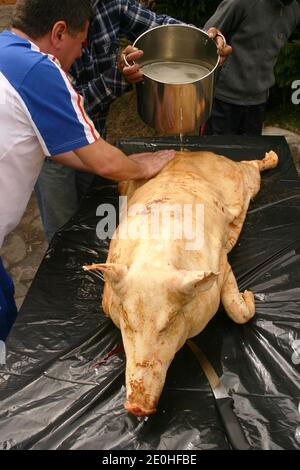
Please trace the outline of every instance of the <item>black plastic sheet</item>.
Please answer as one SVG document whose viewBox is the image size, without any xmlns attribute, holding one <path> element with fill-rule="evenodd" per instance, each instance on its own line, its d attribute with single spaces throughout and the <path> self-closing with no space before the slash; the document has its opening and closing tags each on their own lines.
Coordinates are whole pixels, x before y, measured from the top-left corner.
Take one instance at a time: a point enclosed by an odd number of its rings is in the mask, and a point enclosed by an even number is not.
<svg viewBox="0 0 300 470">
<path fill-rule="evenodd" d="M 104 202 L 118 205 L 117 185 L 98 179 L 82 202 L 79 211 L 55 237 L 40 267 L 7 343 L 7 364 L 0 367 L 0 449 L 146 449 L 177 450 L 228 449 L 229 445 L 215 407 L 212 393 L 203 372 L 187 345 L 178 352 L 169 370 L 157 413 L 146 420 L 140 420 L 127 414 L 123 407 L 125 396 L 124 378 L 125 360 L 119 330 L 100 311 L 102 282 L 99 275 L 82 271 L 82 264 L 106 261 L 108 243 L 97 240 L 95 228 L 100 219 L 96 215 L 97 206 Z M 234 324 L 221 309 L 196 340 L 214 366 L 234 400 L 236 414 L 253 449 L 300 449 L 300 441 L 299 339 L 300 327 L 300 193 L 298 177 L 285 139 L 280 137 L 203 137 L 184 138 L 184 147 L 193 150 L 208 149 L 236 160 L 262 158 L 266 151 L 274 149 L 280 157 L 280 167 L 263 173 L 261 190 L 251 205 L 238 243 L 230 255 L 230 262 L 241 290 L 250 289 L 255 293 L 256 315 L 250 323 L 243 325 Z M 181 147 L 177 138 L 139 139 L 120 140 L 119 145 L 126 153 Z"/>
</svg>

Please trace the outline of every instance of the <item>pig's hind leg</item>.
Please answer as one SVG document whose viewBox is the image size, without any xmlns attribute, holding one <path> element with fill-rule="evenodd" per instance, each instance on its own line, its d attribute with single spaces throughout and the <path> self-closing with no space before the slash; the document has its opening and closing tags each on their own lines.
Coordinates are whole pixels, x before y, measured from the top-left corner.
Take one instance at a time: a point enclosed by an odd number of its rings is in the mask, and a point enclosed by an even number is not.
<svg viewBox="0 0 300 470">
<path fill-rule="evenodd" d="M 244 186 L 245 190 L 243 196 L 244 203 L 240 214 L 230 223 L 229 228 L 228 238 L 225 246 L 227 253 L 230 252 L 233 247 L 236 243 L 242 229 L 250 201 L 257 193 L 260 187 L 260 172 L 269 169 L 275 168 L 278 163 L 278 156 L 274 151 L 270 151 L 265 154 L 264 159 L 260 160 L 241 161 L 244 180 Z"/>
<path fill-rule="evenodd" d="M 228 315 L 231 319 L 237 323 L 245 323 L 253 317 L 255 313 L 255 305 L 254 296 L 252 292 L 247 290 L 243 293 L 240 293 L 237 284 L 236 279 L 232 271 L 231 267 L 227 262 L 227 266 L 223 284 L 221 291 L 221 301 Z"/>
<path fill-rule="evenodd" d="M 260 187 L 260 177 L 259 173 L 265 170 L 275 168 L 278 164 L 278 156 L 274 151 L 270 151 L 265 154 L 264 159 L 258 160 L 242 161 L 245 185 L 244 204 L 240 214 L 233 220 L 229 226 L 229 230 L 228 237 L 225 248 L 228 253 L 234 246 L 240 234 L 243 225 L 250 200 L 258 191 Z M 228 263 L 221 292 L 221 300 L 228 316 L 238 323 L 244 323 L 251 319 L 255 313 L 255 305 L 253 293 L 247 290 L 243 293 L 239 292 L 235 277 L 229 264 Z"/>
<path fill-rule="evenodd" d="M 260 172 L 270 169 L 271 169 L 275 168 L 278 164 L 279 159 L 277 154 L 273 151 L 272 150 L 268 152 L 266 152 L 265 156 L 262 160 L 258 160 L 242 161 L 241 163 L 251 164 L 252 165 L 259 169 Z"/>
</svg>

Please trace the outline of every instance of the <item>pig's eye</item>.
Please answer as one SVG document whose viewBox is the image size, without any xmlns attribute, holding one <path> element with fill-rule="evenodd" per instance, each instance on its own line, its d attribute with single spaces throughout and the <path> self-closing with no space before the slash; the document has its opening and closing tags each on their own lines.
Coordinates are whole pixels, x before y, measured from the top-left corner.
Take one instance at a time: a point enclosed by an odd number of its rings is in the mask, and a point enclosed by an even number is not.
<svg viewBox="0 0 300 470">
<path fill-rule="evenodd" d="M 159 334 L 161 334 L 168 330 L 171 326 L 172 327 L 176 320 L 177 320 L 179 313 L 178 311 L 173 311 L 168 317 L 167 323 L 166 321 L 164 325 L 164 326 L 159 329 Z"/>
<path fill-rule="evenodd" d="M 125 325 L 127 327 L 131 328 L 131 327 L 130 323 L 129 325 L 128 314 L 124 307 L 122 305 L 120 306 L 121 310 L 121 318 L 122 318 Z"/>
<path fill-rule="evenodd" d="M 129 317 L 129 316 L 127 312 L 122 305 L 122 313 L 121 317 L 125 328 L 127 328 L 132 332 L 134 333 L 138 331 L 136 328 L 136 324 L 135 326 L 132 321 L 132 318 L 130 322 Z"/>
</svg>

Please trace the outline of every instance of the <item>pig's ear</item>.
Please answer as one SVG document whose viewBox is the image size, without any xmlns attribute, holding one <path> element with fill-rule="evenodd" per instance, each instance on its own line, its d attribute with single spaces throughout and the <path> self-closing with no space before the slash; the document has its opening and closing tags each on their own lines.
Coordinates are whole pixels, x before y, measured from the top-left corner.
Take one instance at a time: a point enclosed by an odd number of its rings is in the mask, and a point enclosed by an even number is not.
<svg viewBox="0 0 300 470">
<path fill-rule="evenodd" d="M 118 283 L 119 282 L 123 280 L 126 275 L 128 271 L 128 267 L 126 265 L 114 263 L 105 263 L 101 264 L 95 264 L 84 266 L 83 267 L 84 271 L 98 270 L 102 272 L 107 275 L 107 278 L 112 282 Z"/>
<path fill-rule="evenodd" d="M 174 286 L 177 291 L 182 294 L 191 296 L 191 295 L 208 290 L 212 286 L 216 279 L 219 274 L 218 272 L 206 271 L 193 271 L 179 270 L 176 274 L 175 284 Z"/>
</svg>

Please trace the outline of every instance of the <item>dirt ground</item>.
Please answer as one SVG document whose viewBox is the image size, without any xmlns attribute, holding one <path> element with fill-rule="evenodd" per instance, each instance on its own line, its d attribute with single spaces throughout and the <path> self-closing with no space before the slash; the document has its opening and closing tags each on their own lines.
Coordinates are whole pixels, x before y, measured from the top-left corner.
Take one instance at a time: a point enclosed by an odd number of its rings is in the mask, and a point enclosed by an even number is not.
<svg viewBox="0 0 300 470">
<path fill-rule="evenodd" d="M 111 107 L 108 120 L 108 133 L 107 137 L 110 142 L 114 142 L 121 137 L 123 138 L 141 136 L 151 136 L 155 135 L 155 131 L 145 124 L 143 122 L 139 117 L 137 112 L 136 97 L 135 91 L 131 91 L 116 100 Z"/>
</svg>

